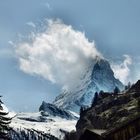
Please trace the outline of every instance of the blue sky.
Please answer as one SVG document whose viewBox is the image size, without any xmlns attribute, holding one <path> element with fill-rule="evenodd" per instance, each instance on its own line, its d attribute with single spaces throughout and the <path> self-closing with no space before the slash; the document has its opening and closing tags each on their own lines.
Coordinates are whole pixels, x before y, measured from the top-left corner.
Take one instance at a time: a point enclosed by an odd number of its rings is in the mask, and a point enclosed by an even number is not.
<svg viewBox="0 0 140 140">
<path fill-rule="evenodd" d="M 38 29 L 40 28 L 45 19 L 58 18 L 62 20 L 65 24 L 72 25 L 73 28 L 80 31 L 85 32 L 86 37 L 90 40 L 95 40 L 96 46 L 97 48 L 106 58 L 114 60 L 118 59 L 121 60 L 123 55 L 127 54 L 135 60 L 139 61 L 140 43 L 140 0 L 105 0 L 107 1 L 99 0 L 57 0 L 26 0 L 22 1 L 16 0 L 9 1 L 5 0 L 0 2 L 0 66 L 1 64 L 0 73 L 0 92 L 4 97 L 5 101 L 11 109 L 18 111 L 32 111 L 37 110 L 39 105 L 41 104 L 42 100 L 51 101 L 60 93 L 60 86 L 52 84 L 52 83 L 40 77 L 32 76 L 26 74 L 19 70 L 18 62 L 16 58 L 13 54 L 13 49 L 9 41 L 16 42 L 22 40 L 21 35 L 23 36 L 24 40 L 31 32 L 35 30 L 31 25 L 31 23 L 34 23 Z M 132 69 L 133 73 L 137 70 Z M 137 66 L 131 65 L 135 68 Z"/>
</svg>

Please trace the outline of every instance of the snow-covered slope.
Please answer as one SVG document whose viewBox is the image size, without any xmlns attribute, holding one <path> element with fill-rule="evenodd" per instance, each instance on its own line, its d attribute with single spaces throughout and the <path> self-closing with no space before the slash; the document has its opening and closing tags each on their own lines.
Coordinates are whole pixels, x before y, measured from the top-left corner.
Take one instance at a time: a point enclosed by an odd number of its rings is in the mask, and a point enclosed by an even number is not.
<svg viewBox="0 0 140 140">
<path fill-rule="evenodd" d="M 13 119 L 11 124 L 10 125 L 13 129 L 12 133 L 11 133 L 13 140 L 19 140 L 20 138 L 25 139 L 27 137 L 34 140 L 40 136 L 40 138 L 42 138 L 45 140 L 49 140 L 53 139 L 54 140 L 56 139 L 61 140 L 64 138 L 65 134 L 65 132 L 69 132 L 76 129 L 75 128 L 76 120 L 69 120 L 61 118 L 56 116 L 57 117 L 51 116 L 43 116 L 47 118 L 45 119 L 43 121 L 41 112 L 36 112 L 38 113 L 21 113 L 17 114 L 17 116 Z M 42 137 L 41 136 L 41 134 L 43 134 Z M 25 132 L 25 136 L 24 134 Z M 43 136 L 44 134 L 44 138 Z M 35 136 L 36 135 L 38 136 Z"/>
<path fill-rule="evenodd" d="M 75 126 L 78 118 L 79 116 L 75 113 L 59 108 L 54 105 L 43 101 L 39 109 L 39 112 L 35 113 L 20 113 L 13 119 L 11 124 L 10 125 L 12 129 L 11 128 L 10 134 L 10 138 L 13 140 L 27 139 L 36 140 L 40 139 L 45 140 L 62 140 L 67 132 L 69 132 L 73 130 L 75 130 Z"/>
<path fill-rule="evenodd" d="M 74 88 L 70 91 L 65 90 L 64 92 L 57 97 L 53 103 L 57 106 L 65 109 L 74 111 L 75 112 L 79 112 L 80 107 L 84 105 L 84 106 L 88 106 L 90 105 L 95 92 L 97 91 L 98 92 L 101 90 L 108 92 L 112 92 L 116 86 L 120 88 L 121 89 L 123 88 L 123 84 L 117 79 L 116 79 L 108 61 L 103 59 L 98 59 L 95 63 L 88 68 L 86 73 L 85 74 L 81 79 L 76 88 Z"/>
</svg>

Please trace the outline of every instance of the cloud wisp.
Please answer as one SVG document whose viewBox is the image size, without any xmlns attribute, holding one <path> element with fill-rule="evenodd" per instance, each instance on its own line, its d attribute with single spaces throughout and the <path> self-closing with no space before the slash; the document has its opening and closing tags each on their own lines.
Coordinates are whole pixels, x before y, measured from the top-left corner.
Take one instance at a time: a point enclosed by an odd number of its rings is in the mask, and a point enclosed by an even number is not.
<svg viewBox="0 0 140 140">
<path fill-rule="evenodd" d="M 82 74 L 85 73 L 90 64 L 98 57 L 103 57 L 100 53 L 96 48 L 94 42 L 90 42 L 85 36 L 84 33 L 81 32 L 73 29 L 72 26 L 64 24 L 61 20 L 48 20 L 47 24 L 47 28 L 42 32 L 33 34 L 31 39 L 30 42 L 26 42 L 18 43 L 16 46 L 16 51 L 17 57 L 19 61 L 20 69 L 24 72 L 33 75 L 37 75 L 42 77 L 52 82 L 53 83 L 60 84 L 61 86 L 65 86 L 69 88 L 77 83 Z"/>
<path fill-rule="evenodd" d="M 48 9 L 49 10 L 51 11 L 52 10 L 52 6 L 47 2 L 46 1 L 45 5 Z"/>
<path fill-rule="evenodd" d="M 112 64 L 112 68 L 114 72 L 115 77 L 119 79 L 123 84 L 127 84 L 130 80 L 129 77 L 130 79 L 130 68 L 129 67 L 132 63 L 132 58 L 128 55 L 124 55 L 124 61 L 120 63 L 117 64 L 115 63 Z"/>
<path fill-rule="evenodd" d="M 36 28 L 36 25 L 31 21 L 29 22 L 28 22 L 25 24 L 31 27 Z"/>
</svg>

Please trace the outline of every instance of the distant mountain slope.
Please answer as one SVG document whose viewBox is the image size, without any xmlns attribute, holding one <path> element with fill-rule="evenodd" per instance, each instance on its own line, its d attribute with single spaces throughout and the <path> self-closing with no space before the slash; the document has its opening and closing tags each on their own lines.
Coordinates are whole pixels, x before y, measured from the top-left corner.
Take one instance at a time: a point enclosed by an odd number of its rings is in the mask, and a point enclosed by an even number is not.
<svg viewBox="0 0 140 140">
<path fill-rule="evenodd" d="M 75 128 L 75 127 L 77 120 L 79 117 L 77 114 L 57 107 L 54 105 L 43 101 L 40 107 L 39 108 L 39 112 L 35 113 L 18 113 L 14 119 L 13 118 L 11 125 L 10 123 L 11 128 L 10 135 L 11 140 L 18 140 L 25 139 L 36 140 L 40 139 L 47 140 L 63 140 L 66 133 L 76 129 Z"/>
<path fill-rule="evenodd" d="M 69 91 L 65 90 L 64 92 L 57 97 L 53 103 L 57 106 L 65 109 L 74 111 L 79 113 L 79 110 L 81 106 L 89 106 L 93 97 L 95 92 L 98 91 L 98 92 L 101 90 L 108 92 L 112 92 L 116 86 L 121 89 L 123 89 L 123 85 L 119 80 L 114 77 L 114 74 L 112 70 L 108 61 L 103 59 L 98 59 L 95 63 L 88 68 L 87 71 L 83 77 L 77 85 L 79 85 L 71 91 Z"/>
<path fill-rule="evenodd" d="M 69 120 L 74 120 L 78 119 L 77 115 L 74 114 L 69 111 L 59 108 L 56 106 L 52 104 L 48 103 L 47 103 L 43 101 L 39 109 L 39 111 L 41 111 L 42 116 L 47 116 L 45 117 L 50 116 L 58 117 Z"/>
</svg>

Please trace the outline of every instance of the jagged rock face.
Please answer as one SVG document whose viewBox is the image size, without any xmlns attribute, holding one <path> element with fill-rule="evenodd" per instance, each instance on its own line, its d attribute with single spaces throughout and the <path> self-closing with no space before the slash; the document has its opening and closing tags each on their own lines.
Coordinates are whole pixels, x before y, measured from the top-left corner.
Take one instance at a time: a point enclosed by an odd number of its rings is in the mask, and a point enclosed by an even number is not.
<svg viewBox="0 0 140 140">
<path fill-rule="evenodd" d="M 138 115 L 140 110 L 140 87 L 140 82 L 138 82 L 129 89 L 133 89 L 134 90 L 130 92 L 130 90 L 129 90 L 125 92 L 124 90 L 122 94 L 110 94 L 104 98 L 100 98 L 102 97 L 100 95 L 97 104 L 93 107 L 91 107 L 85 110 L 81 113 L 80 118 L 77 123 L 76 127 L 77 131 L 77 132 L 80 136 L 86 128 L 97 129 L 108 129 L 113 128 L 118 125 L 123 123 L 123 122 L 131 119 L 132 117 L 133 116 Z"/>
<path fill-rule="evenodd" d="M 123 87 L 123 86 L 121 82 L 117 79 L 114 76 L 114 74 L 112 70 L 108 61 L 104 60 L 101 60 L 97 62 L 93 68 L 92 73 L 91 79 L 95 82 L 99 89 L 107 92 L 113 91 L 115 86 L 119 87 L 121 90 Z"/>
<path fill-rule="evenodd" d="M 68 120 L 75 119 L 76 119 L 78 118 L 71 113 L 70 112 L 63 109 L 59 108 L 52 104 L 48 103 L 47 103 L 43 101 L 39 109 L 39 111 L 41 111 L 42 116 L 50 116 L 51 115 L 52 116 L 64 118 Z"/>
<path fill-rule="evenodd" d="M 130 92 L 140 92 L 140 80 L 138 80 L 136 84 L 132 85 L 132 87 L 127 91 Z"/>
<path fill-rule="evenodd" d="M 99 59 L 101 60 L 97 60 L 97 61 L 93 66 L 89 67 L 86 73 L 78 84 L 78 86 L 71 91 L 66 91 L 61 94 L 57 97 L 53 103 L 57 106 L 63 108 L 79 113 L 80 107 L 83 106 L 90 106 L 92 100 L 96 91 L 98 92 L 101 90 L 108 92 L 112 92 L 116 86 L 120 89 L 123 89 L 123 85 L 119 80 L 114 77 L 114 74 L 112 70 L 108 61 L 107 61 L 103 59 Z"/>
</svg>

